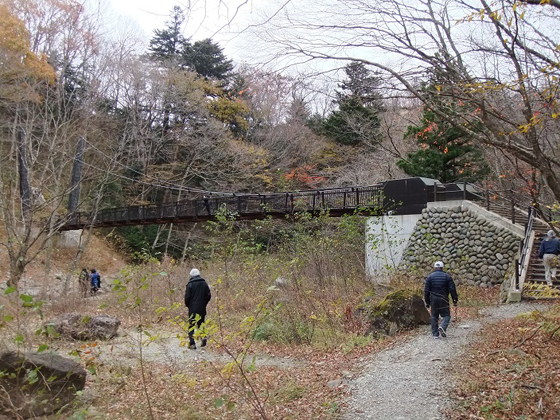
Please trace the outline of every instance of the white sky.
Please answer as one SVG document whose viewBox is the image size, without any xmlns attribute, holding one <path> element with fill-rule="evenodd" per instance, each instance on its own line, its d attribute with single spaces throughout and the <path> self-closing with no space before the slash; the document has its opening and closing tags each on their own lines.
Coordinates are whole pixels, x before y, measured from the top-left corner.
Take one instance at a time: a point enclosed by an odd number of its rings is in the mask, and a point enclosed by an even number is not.
<svg viewBox="0 0 560 420">
<path fill-rule="evenodd" d="M 124 25 L 129 20 L 134 21 L 143 34 L 147 42 L 152 37 L 154 29 L 163 29 L 173 6 L 178 5 L 185 10 L 191 10 L 187 13 L 187 19 L 184 25 L 183 35 L 195 41 L 210 37 L 223 48 L 226 56 L 238 63 L 244 61 L 243 54 L 243 38 L 235 36 L 238 30 L 247 25 L 250 20 L 256 16 L 256 6 L 261 0 L 124 0 L 105 0 L 113 18 L 114 25 Z M 228 21 L 233 23 L 227 26 Z"/>
</svg>

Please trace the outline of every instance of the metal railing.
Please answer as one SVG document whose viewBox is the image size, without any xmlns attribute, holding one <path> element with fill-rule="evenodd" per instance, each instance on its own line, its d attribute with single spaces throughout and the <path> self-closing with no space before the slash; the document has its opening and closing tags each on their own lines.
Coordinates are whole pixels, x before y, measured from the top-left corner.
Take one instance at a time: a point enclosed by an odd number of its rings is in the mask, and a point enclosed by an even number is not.
<svg viewBox="0 0 560 420">
<path fill-rule="evenodd" d="M 221 209 L 236 213 L 238 217 L 248 219 L 262 218 L 267 216 L 281 217 L 299 212 L 317 212 L 328 209 L 333 216 L 351 212 L 363 207 L 381 212 L 390 210 L 397 211 L 419 212 L 429 201 L 472 200 L 478 202 L 488 210 L 499 213 L 516 223 L 519 215 L 530 202 L 530 198 L 510 190 L 499 191 L 481 187 L 467 182 L 459 183 L 427 185 L 420 190 L 415 187 L 411 189 L 385 189 L 386 183 L 381 183 L 371 186 L 343 188 L 333 188 L 283 193 L 253 194 L 233 194 L 225 196 L 207 196 L 203 198 L 167 203 L 122 207 L 102 210 L 95 214 L 84 212 L 71 213 L 59 222 L 60 230 L 79 229 L 88 226 L 100 227 L 209 220 L 214 219 Z"/>
<path fill-rule="evenodd" d="M 522 275 L 523 268 L 525 264 L 525 260 L 529 258 L 531 250 L 529 247 L 530 239 L 533 227 L 533 224 L 537 213 L 537 209 L 533 207 L 529 207 L 528 212 L 527 218 L 527 222 L 525 226 L 525 234 L 524 238 L 520 241 L 519 250 L 519 258 L 515 260 L 515 289 L 519 291 L 520 283 L 520 279 Z"/>
<path fill-rule="evenodd" d="M 489 211 L 494 211 L 510 219 L 514 224 L 518 222 L 518 215 L 524 212 L 527 207 L 532 205 L 532 201 L 531 197 L 513 190 L 497 190 L 486 188 L 467 182 L 460 182 L 462 183 L 438 184 L 433 187 L 432 201 L 465 200 L 471 200 L 479 203 Z M 543 220 L 550 220 L 543 215 Z"/>
<path fill-rule="evenodd" d="M 234 213 L 241 218 L 261 218 L 267 215 L 280 217 L 298 212 L 308 212 L 315 213 L 327 210 L 336 213 L 347 213 L 362 209 L 368 209 L 372 211 L 381 211 L 384 205 L 383 184 L 373 186 L 316 190 L 290 193 L 254 194 L 247 194 L 233 195 L 229 197 L 206 197 L 201 199 L 180 201 L 172 203 L 154 204 L 114 208 L 100 211 L 95 214 L 80 212 L 70 214 L 61 224 L 60 230 L 69 230 L 82 228 L 87 226 L 100 227 L 161 223 L 165 222 L 207 220 L 212 219 L 222 211 Z"/>
</svg>

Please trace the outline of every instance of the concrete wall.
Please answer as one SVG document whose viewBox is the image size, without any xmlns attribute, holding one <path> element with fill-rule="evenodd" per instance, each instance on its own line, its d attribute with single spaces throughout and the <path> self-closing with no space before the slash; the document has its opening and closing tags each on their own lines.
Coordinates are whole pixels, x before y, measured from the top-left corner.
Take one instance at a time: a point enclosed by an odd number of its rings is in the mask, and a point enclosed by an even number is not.
<svg viewBox="0 0 560 420">
<path fill-rule="evenodd" d="M 368 218 L 366 229 L 366 274 L 369 279 L 377 283 L 381 283 L 388 282 L 388 274 L 396 269 L 401 262 L 404 250 L 406 249 L 410 238 L 421 215 L 401 215 L 397 216 L 381 216 Z"/>
<path fill-rule="evenodd" d="M 457 282 L 486 286 L 501 283 L 511 270 L 512 263 L 517 254 L 518 244 L 523 234 L 523 227 L 513 224 L 508 220 L 469 201 L 433 202 L 419 215 L 373 217 L 368 219 L 366 242 L 366 273 L 369 279 L 376 283 L 384 283 L 389 281 L 389 274 L 397 269 L 406 270 L 430 271 L 435 261 L 440 259 L 444 262 L 446 270 L 456 277 Z"/>
</svg>

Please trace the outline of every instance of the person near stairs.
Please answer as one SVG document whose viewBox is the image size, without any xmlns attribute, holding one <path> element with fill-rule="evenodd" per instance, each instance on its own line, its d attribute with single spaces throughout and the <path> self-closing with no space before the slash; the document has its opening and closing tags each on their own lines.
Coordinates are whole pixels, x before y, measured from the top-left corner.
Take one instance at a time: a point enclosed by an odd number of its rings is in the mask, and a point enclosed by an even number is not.
<svg viewBox="0 0 560 420">
<path fill-rule="evenodd" d="M 556 275 L 558 262 L 558 257 L 560 254 L 560 240 L 556 237 L 556 233 L 552 230 L 549 230 L 545 238 L 541 242 L 539 250 L 539 258 L 543 259 L 543 263 L 545 270 L 545 280 L 550 287 L 556 279 Z"/>
<path fill-rule="evenodd" d="M 194 332 L 195 328 L 200 329 L 205 320 L 207 305 L 211 299 L 211 290 L 204 278 L 202 278 L 198 269 L 194 268 L 190 271 L 190 279 L 187 284 L 184 299 L 185 305 L 188 309 L 189 313 L 189 326 L 188 330 L 189 340 L 189 349 L 196 349 L 196 344 L 194 338 Z M 202 339 L 201 347 L 206 346 L 207 342 L 206 335 Z"/>
<path fill-rule="evenodd" d="M 454 305 L 457 306 L 458 300 L 458 296 L 455 284 L 451 276 L 443 271 L 444 263 L 438 260 L 434 265 L 434 272 L 427 277 L 425 282 L 424 299 L 427 308 L 431 310 L 431 327 L 433 339 L 439 339 L 441 335 L 444 339 L 447 335 L 446 331 L 451 319 L 449 297 L 450 294 Z M 441 325 L 438 325 L 440 315 L 442 319 Z"/>
</svg>

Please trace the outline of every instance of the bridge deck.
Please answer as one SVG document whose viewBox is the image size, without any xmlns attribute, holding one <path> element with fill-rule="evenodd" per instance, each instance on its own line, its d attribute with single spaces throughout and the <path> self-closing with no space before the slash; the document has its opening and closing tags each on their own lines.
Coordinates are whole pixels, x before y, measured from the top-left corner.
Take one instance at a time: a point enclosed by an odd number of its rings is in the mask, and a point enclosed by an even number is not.
<svg viewBox="0 0 560 420">
<path fill-rule="evenodd" d="M 193 200 L 187 200 L 171 203 L 156 204 L 115 208 L 100 211 L 95 214 L 80 212 L 68 215 L 60 230 L 73 230 L 88 227 L 111 227 L 131 225 L 178 223 L 186 223 L 199 221 L 216 220 L 216 216 L 225 209 L 229 212 L 235 214 L 238 219 L 262 219 L 267 217 L 284 218 L 297 212 L 310 212 L 316 214 L 323 210 L 329 210 L 329 215 L 334 217 L 359 211 L 378 214 L 384 211 L 384 197 L 382 184 L 365 187 L 317 190 L 294 193 L 236 195 L 229 197 L 215 197 Z"/>
</svg>

